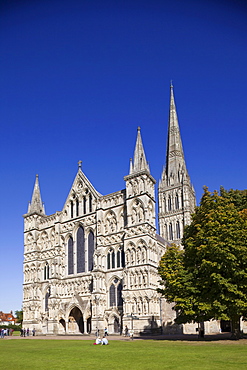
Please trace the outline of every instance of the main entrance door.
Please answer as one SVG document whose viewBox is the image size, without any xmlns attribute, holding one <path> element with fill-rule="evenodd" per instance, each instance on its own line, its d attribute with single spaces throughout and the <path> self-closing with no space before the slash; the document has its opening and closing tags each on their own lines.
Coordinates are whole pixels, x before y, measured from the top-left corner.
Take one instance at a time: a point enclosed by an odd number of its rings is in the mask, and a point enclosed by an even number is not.
<svg viewBox="0 0 247 370">
<path fill-rule="evenodd" d="M 83 317 L 82 313 L 78 307 L 74 307 L 71 311 L 69 317 L 69 332 L 72 333 L 84 333 L 84 326 Z"/>
</svg>

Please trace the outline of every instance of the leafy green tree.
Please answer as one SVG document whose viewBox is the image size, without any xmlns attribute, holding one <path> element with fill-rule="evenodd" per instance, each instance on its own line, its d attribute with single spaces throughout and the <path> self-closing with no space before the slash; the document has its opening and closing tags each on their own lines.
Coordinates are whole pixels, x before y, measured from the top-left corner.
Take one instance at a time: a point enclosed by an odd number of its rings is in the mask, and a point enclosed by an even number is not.
<svg viewBox="0 0 247 370">
<path fill-rule="evenodd" d="M 17 319 L 17 323 L 22 323 L 23 321 L 23 310 L 17 310 L 16 312 L 15 310 L 15 315 Z"/>
<path fill-rule="evenodd" d="M 159 272 L 162 279 L 163 287 L 160 291 L 169 302 L 174 302 L 178 323 L 216 319 L 231 320 L 233 336 L 239 337 L 240 331 L 240 316 L 247 317 L 247 210 L 244 208 L 246 204 L 246 193 L 232 190 L 228 192 L 221 187 L 220 195 L 216 192 L 211 193 L 205 187 L 200 205 L 192 216 L 192 223 L 184 229 L 183 250 L 175 246 L 168 248 L 160 263 Z"/>
</svg>

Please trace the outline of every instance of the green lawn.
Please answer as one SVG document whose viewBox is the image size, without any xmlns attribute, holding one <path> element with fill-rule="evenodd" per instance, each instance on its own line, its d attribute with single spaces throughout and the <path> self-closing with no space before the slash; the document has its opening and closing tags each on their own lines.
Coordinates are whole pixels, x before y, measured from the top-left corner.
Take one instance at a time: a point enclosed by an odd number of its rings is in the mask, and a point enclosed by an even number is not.
<svg viewBox="0 0 247 370">
<path fill-rule="evenodd" d="M 1 370 L 5 370 L 20 369 L 24 370 L 31 369 L 71 369 L 92 369 L 99 370 L 103 369 L 112 370 L 130 369 L 137 370 L 169 369 L 196 370 L 213 369 L 217 370 L 242 369 L 247 369 L 247 351 L 246 344 L 240 341 L 231 343 L 205 342 L 183 342 L 154 340 L 114 341 L 110 341 L 109 346 L 94 346 L 91 341 L 85 340 L 36 340 L 22 339 L 18 339 L 8 340 L 4 339 L 0 340 L 0 366 Z"/>
</svg>

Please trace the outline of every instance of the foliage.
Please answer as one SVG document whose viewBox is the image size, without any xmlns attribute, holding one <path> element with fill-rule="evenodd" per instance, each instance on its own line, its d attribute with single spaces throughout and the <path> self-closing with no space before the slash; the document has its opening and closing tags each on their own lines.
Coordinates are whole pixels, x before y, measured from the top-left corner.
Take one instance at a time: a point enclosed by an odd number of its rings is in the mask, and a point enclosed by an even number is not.
<svg viewBox="0 0 247 370">
<path fill-rule="evenodd" d="M 111 340 L 110 336 L 109 346 L 93 346 L 93 341 L 85 340 L 50 340 L 26 338 L 14 339 L 6 339 L 0 340 L 1 364 L 1 369 L 16 370 L 23 369 L 27 370 L 40 369 L 52 370 L 56 369 L 63 370 L 95 369 L 100 370 L 111 369 L 124 370 L 128 369 L 143 370 L 177 369 L 190 370 L 205 370 L 210 368 L 210 370 L 237 370 L 246 369 L 247 364 L 246 357 L 246 347 L 243 342 L 231 344 L 229 342 L 226 344 L 214 342 L 202 342 L 198 343 L 188 342 L 183 343 L 178 341 L 150 340 L 138 340 L 134 341 L 118 340 Z"/>
<path fill-rule="evenodd" d="M 210 319 L 231 319 L 233 331 L 239 330 L 239 322 L 240 316 L 247 317 L 247 210 L 243 207 L 247 207 L 247 191 L 226 190 L 221 188 L 220 195 L 216 192 L 210 193 L 206 187 L 200 205 L 192 216 L 192 223 L 185 228 L 183 242 L 184 250 L 180 251 L 178 247 L 172 246 L 168 248 L 160 263 L 159 272 L 164 287 L 160 291 L 170 302 L 174 302 L 177 315 L 177 322 L 204 321 Z"/>
<path fill-rule="evenodd" d="M 10 329 L 14 329 L 16 331 L 20 331 L 21 327 L 20 325 L 16 325 L 11 324 L 7 325 L 0 325 L 0 329 L 4 328 L 3 329 L 7 328 Z"/>
<path fill-rule="evenodd" d="M 15 316 L 17 319 L 17 323 L 22 323 L 23 321 L 23 310 L 19 310 L 15 311 Z"/>
</svg>

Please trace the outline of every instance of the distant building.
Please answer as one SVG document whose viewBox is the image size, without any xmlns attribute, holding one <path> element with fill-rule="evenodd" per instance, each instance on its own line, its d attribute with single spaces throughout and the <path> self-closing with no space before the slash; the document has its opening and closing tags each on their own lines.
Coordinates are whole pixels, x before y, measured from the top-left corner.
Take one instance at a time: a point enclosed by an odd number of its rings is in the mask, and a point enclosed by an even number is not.
<svg viewBox="0 0 247 370">
<path fill-rule="evenodd" d="M 120 333 L 126 325 L 130 328 L 134 325 L 135 332 L 154 332 L 162 325 L 165 331 L 170 332 L 181 330 L 195 333 L 195 325 L 174 326 L 175 314 L 171 307 L 157 292 L 159 281 L 157 269 L 161 257 L 170 242 L 180 243 L 185 225 L 190 223 L 190 216 L 195 206 L 195 193 L 186 167 L 172 87 L 171 85 L 170 110 L 167 146 L 166 163 L 158 189 L 159 212 L 158 219 L 160 233 L 156 231 L 155 188 L 156 180 L 152 177 L 146 158 L 139 128 L 138 129 L 133 161 L 130 162 L 129 174 L 124 177 L 126 188 L 107 195 L 101 195 L 90 182 L 82 171 L 80 162 L 72 187 L 62 210 L 52 215 L 46 215 L 40 192 L 38 176 L 36 178 L 32 199 L 27 212 L 24 216 L 24 246 L 23 327 L 35 328 L 37 333 L 49 334 L 64 333 L 70 334 L 96 332 L 107 327 L 109 333 Z M 219 331 L 218 322 L 208 323 L 207 331 Z"/>
<path fill-rule="evenodd" d="M 16 323 L 17 320 L 18 319 L 13 316 L 13 312 L 12 311 L 9 313 L 3 313 L 1 310 L 0 313 L 0 326 L 4 326 L 5 325 L 7 326 L 11 324 L 15 325 L 14 324 Z"/>
</svg>

